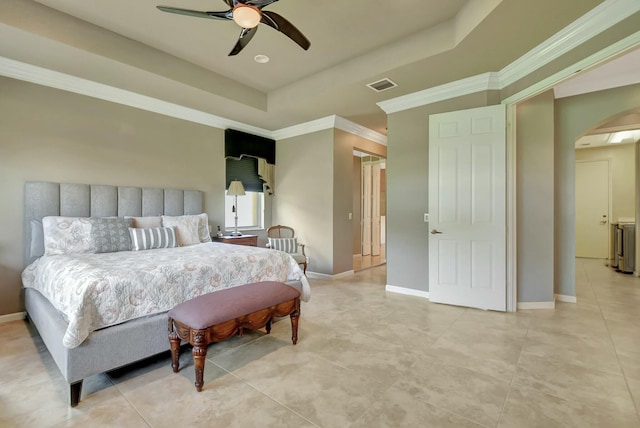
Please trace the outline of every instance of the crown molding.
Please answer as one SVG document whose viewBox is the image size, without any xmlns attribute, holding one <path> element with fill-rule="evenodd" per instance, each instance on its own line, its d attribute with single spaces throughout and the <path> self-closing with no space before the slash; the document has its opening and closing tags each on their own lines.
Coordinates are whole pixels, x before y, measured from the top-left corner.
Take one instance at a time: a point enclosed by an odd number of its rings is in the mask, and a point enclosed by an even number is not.
<svg viewBox="0 0 640 428">
<path fill-rule="evenodd" d="M 272 132 L 272 138 L 276 140 L 284 139 L 312 133 L 332 128 L 334 127 L 335 120 L 335 116 L 328 116 L 326 117 L 280 129 Z"/>
<path fill-rule="evenodd" d="M 589 68 L 607 61 L 622 53 L 634 48 L 640 45 L 640 31 L 639 31 L 601 50 L 566 68 L 503 100 L 501 104 L 510 104 L 515 103 L 550 89 L 559 83 L 567 79 L 572 75 L 582 70 L 586 70 Z"/>
<path fill-rule="evenodd" d="M 11 59 L 0 57 L 0 75 L 41 85 L 104 100 L 184 120 L 204 125 L 223 129 L 230 128 L 236 129 L 270 138 L 270 132 L 266 130 L 240 122 L 231 120 L 218 116 L 130 91 L 33 65 Z"/>
<path fill-rule="evenodd" d="M 497 73 L 490 72 L 470 77 L 399 97 L 376 103 L 380 108 L 388 114 L 397 112 L 469 94 L 491 89 L 500 90 L 499 81 Z"/>
<path fill-rule="evenodd" d="M 369 140 L 387 146 L 387 136 L 370 129 L 339 116 L 334 116 L 335 118 L 334 127 L 341 130 L 361 137 Z"/>
<path fill-rule="evenodd" d="M 363 126 L 350 121 L 342 117 L 335 115 L 334 115 L 312 121 L 299 124 L 272 132 L 272 138 L 277 140 L 294 137 L 319 131 L 334 128 L 339 129 L 352 134 L 375 142 L 383 145 L 387 145 L 387 137 L 384 135 Z"/>
<path fill-rule="evenodd" d="M 130 91 L 22 62 L 0 56 L 0 75 L 45 86 L 120 104 L 216 128 L 225 129 L 230 128 L 277 140 L 310 133 L 334 127 L 376 142 L 386 145 L 386 136 L 338 116 L 330 116 L 275 131 L 271 131 L 197 110 Z"/>
<path fill-rule="evenodd" d="M 273 131 L 268 130 L 133 92 L 3 57 L 0 57 L 0 75 L 62 90 L 113 102 L 204 125 L 223 129 L 231 128 L 273 139 L 289 138 L 331 128 L 336 128 L 384 145 L 387 145 L 387 136 L 335 115 Z M 399 97 L 377 103 L 378 106 L 388 114 L 486 90 L 500 90 L 532 72 L 640 10 L 640 2 L 636 0 L 607 0 L 602 3 L 544 42 L 498 72 L 492 72 L 470 77 Z"/>
<path fill-rule="evenodd" d="M 500 72 L 500 79 L 501 89 L 510 85 L 531 73 L 533 71 L 549 63 L 640 10 L 640 2 L 636 0 L 607 0 L 602 3 L 533 49 L 505 67 Z"/>
<path fill-rule="evenodd" d="M 640 10 L 640 0 L 607 0 L 602 3 L 539 45 L 496 73 L 492 72 L 448 83 L 410 94 L 376 103 L 388 114 L 401 111 L 485 90 L 501 90 L 578 46 Z"/>
</svg>

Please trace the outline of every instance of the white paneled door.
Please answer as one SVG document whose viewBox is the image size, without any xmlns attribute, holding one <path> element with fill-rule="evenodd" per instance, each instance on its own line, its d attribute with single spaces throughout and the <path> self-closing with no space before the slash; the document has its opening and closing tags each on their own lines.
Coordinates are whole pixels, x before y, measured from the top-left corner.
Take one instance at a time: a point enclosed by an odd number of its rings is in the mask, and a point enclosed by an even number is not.
<svg viewBox="0 0 640 428">
<path fill-rule="evenodd" d="M 501 311 L 506 311 L 506 148 L 505 105 L 498 105 L 429 116 L 429 299 L 434 302 Z"/>
<path fill-rule="evenodd" d="M 575 176 L 576 190 L 576 257 L 607 259 L 609 252 L 609 162 L 605 160 L 576 162 Z"/>
</svg>

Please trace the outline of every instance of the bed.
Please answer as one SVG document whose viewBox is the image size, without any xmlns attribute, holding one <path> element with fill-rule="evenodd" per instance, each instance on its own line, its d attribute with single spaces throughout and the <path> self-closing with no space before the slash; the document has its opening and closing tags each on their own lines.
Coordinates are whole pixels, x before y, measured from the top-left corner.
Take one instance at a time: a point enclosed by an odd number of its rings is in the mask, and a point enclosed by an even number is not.
<svg viewBox="0 0 640 428">
<path fill-rule="evenodd" d="M 41 182 L 25 182 L 24 207 L 25 268 L 23 275 L 25 306 L 28 319 L 34 325 L 69 386 L 71 407 L 76 406 L 80 399 L 82 383 L 86 377 L 124 366 L 170 349 L 167 332 L 167 310 L 177 303 L 215 290 L 263 280 L 272 280 L 284 282 L 300 290 L 304 301 L 309 299 L 309 285 L 298 264 L 286 254 L 268 249 L 202 241 L 183 247 L 150 249 L 141 251 L 112 251 L 99 254 L 88 253 L 74 254 L 45 252 L 43 224 L 64 217 L 99 219 L 152 218 L 163 216 L 170 218 L 189 218 L 203 215 L 202 192 L 195 190 L 166 189 Z M 70 294 L 82 295 L 81 303 L 71 301 L 72 297 L 56 294 L 61 290 L 73 290 Z M 120 290 L 115 293 L 122 300 L 102 299 L 110 288 Z M 112 305 L 104 312 L 98 313 L 101 299 Z"/>
</svg>

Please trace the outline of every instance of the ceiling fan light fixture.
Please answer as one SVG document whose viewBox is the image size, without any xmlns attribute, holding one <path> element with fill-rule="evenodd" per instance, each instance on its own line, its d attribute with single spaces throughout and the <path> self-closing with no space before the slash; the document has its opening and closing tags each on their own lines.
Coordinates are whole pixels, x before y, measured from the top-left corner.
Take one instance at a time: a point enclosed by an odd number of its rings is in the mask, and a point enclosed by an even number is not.
<svg viewBox="0 0 640 428">
<path fill-rule="evenodd" d="M 258 8 L 254 6 L 240 3 L 237 3 L 233 10 L 233 19 L 240 27 L 245 28 L 253 28 L 257 26 L 260 22 L 262 18 L 262 14 Z"/>
</svg>

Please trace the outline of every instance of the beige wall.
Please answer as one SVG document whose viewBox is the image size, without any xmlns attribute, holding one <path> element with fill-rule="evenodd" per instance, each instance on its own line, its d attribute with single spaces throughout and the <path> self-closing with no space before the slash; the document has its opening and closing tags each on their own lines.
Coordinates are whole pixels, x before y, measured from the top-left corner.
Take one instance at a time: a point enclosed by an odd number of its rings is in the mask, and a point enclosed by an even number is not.
<svg viewBox="0 0 640 428">
<path fill-rule="evenodd" d="M 554 96 L 552 90 L 517 105 L 516 141 L 516 177 L 517 195 L 516 199 L 517 221 L 517 301 L 522 302 L 553 302 L 554 298 L 554 160 Z"/>
<path fill-rule="evenodd" d="M 634 144 L 623 144 L 621 145 L 610 145 L 602 147 L 587 148 L 576 150 L 576 161 L 610 160 L 612 184 L 612 212 L 610 218 L 611 222 L 616 222 L 619 217 L 635 218 L 635 148 Z M 640 126 L 640 120 L 637 125 Z"/>
<path fill-rule="evenodd" d="M 295 228 L 300 240 L 307 245 L 306 252 L 310 259 L 308 271 L 328 275 L 339 274 L 353 270 L 353 236 L 354 220 L 348 218 L 348 214 L 353 212 L 353 197 L 354 175 L 353 150 L 355 149 L 386 157 L 386 147 L 358 136 L 336 129 L 332 129 L 276 141 L 276 193 L 273 200 L 273 223 L 290 225 Z"/>
<path fill-rule="evenodd" d="M 336 274 L 353 270 L 353 255 L 352 251 L 353 241 L 353 223 L 359 221 L 355 218 L 349 219 L 348 214 L 353 212 L 353 195 L 352 191 L 354 182 L 352 157 L 353 155 L 355 135 L 336 129 L 334 133 L 334 164 L 333 197 L 334 202 L 333 211 L 333 248 L 334 256 L 332 273 Z"/>
<path fill-rule="evenodd" d="M 224 224 L 224 175 L 223 130 L 204 126 L 144 111 L 7 78 L 0 78 L 0 218 L 5 226 L 0 237 L 0 315 L 22 311 L 20 274 L 23 267 L 23 181 L 34 180 L 80 183 L 198 189 L 205 192 L 205 209 L 212 224 Z"/>
<path fill-rule="evenodd" d="M 276 141 L 276 156 L 275 191 L 272 210 L 273 224 L 281 224 L 293 227 L 300 242 L 306 245 L 306 253 L 310 258 L 308 271 L 329 274 L 333 274 L 333 130 L 329 129 L 309 134 Z"/>
</svg>

